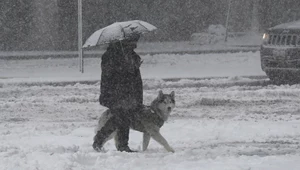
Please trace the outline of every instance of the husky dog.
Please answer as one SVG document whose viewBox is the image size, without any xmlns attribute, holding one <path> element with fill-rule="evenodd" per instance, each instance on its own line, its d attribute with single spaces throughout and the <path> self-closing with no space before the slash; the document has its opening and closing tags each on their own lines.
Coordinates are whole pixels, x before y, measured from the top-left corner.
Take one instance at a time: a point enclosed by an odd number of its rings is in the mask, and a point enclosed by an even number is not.
<svg viewBox="0 0 300 170">
<path fill-rule="evenodd" d="M 130 127 L 131 129 L 139 131 L 143 133 L 143 152 L 147 149 L 151 137 L 165 148 L 168 152 L 174 152 L 174 150 L 168 143 L 164 137 L 160 134 L 160 129 L 167 120 L 175 106 L 175 94 L 173 90 L 170 94 L 165 94 L 160 90 L 158 95 L 156 99 L 152 102 L 150 106 L 144 106 L 142 110 L 134 115 L 131 119 Z M 111 113 L 109 109 L 101 114 L 97 127 L 95 128 L 95 132 L 99 131 L 113 115 Z M 114 137 L 116 146 L 117 146 L 118 142 L 117 136 L 115 131 L 107 138 L 103 144 Z"/>
</svg>

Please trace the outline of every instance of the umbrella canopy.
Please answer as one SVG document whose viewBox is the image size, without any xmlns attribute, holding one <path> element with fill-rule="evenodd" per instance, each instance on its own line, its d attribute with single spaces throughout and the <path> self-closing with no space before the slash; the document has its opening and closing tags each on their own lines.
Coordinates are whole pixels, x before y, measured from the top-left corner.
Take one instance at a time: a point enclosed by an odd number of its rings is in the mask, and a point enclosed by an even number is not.
<svg viewBox="0 0 300 170">
<path fill-rule="evenodd" d="M 117 22 L 116 22 L 108 26 L 98 30 L 95 32 L 88 38 L 83 46 L 84 48 L 87 47 L 99 45 L 118 41 L 123 40 L 129 37 L 134 34 L 141 34 L 149 32 L 154 30 L 158 28 L 144 21 L 138 20 L 131 20 L 133 21 Z"/>
</svg>

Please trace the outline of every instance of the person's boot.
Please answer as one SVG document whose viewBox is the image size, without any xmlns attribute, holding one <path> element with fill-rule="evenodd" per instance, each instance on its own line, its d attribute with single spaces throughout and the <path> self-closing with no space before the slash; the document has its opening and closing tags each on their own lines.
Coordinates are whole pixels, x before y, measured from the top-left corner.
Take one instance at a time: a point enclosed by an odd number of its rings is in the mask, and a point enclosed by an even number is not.
<svg viewBox="0 0 300 170">
<path fill-rule="evenodd" d="M 131 150 L 128 145 L 129 137 L 129 133 L 130 129 L 128 125 L 126 127 L 126 123 L 124 127 L 124 125 L 119 127 L 117 131 L 116 137 L 117 143 L 117 150 L 123 152 L 137 152 L 132 150 Z"/>
<path fill-rule="evenodd" d="M 138 152 L 133 150 L 132 150 L 128 147 L 130 146 L 119 146 L 118 149 L 118 151 L 123 152 L 130 152 L 128 153 L 134 152 Z"/>
<path fill-rule="evenodd" d="M 92 145 L 95 151 L 100 152 L 103 146 L 101 145 L 102 144 L 96 141 L 94 141 L 93 145 Z"/>
</svg>

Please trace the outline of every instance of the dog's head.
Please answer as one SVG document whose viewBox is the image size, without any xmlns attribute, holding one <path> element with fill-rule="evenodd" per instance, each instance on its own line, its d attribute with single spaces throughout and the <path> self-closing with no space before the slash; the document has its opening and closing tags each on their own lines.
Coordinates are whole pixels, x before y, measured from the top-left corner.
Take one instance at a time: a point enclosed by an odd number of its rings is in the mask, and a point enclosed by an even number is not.
<svg viewBox="0 0 300 170">
<path fill-rule="evenodd" d="M 165 94 L 160 90 L 158 95 L 156 99 L 155 99 L 153 103 L 155 108 L 155 110 L 157 110 L 161 113 L 163 114 L 163 119 L 166 120 L 167 120 L 170 114 L 174 108 L 175 106 L 175 92 L 173 91 L 169 94 Z"/>
</svg>

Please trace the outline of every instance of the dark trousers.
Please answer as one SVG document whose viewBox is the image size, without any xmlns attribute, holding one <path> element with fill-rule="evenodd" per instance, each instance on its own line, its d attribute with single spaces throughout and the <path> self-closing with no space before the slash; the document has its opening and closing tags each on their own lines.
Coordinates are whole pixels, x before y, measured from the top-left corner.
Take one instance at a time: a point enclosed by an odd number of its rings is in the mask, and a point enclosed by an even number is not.
<svg viewBox="0 0 300 170">
<path fill-rule="evenodd" d="M 103 146 L 103 145 L 106 140 L 113 132 L 117 130 L 117 148 L 118 150 L 122 150 L 122 148 L 128 148 L 129 134 L 131 120 L 135 110 L 127 110 L 121 109 L 117 108 L 119 109 L 110 109 L 111 112 L 113 116 L 109 119 L 106 123 L 97 133 L 94 139 L 94 143 L 93 146 L 95 150 L 100 150 Z"/>
</svg>

